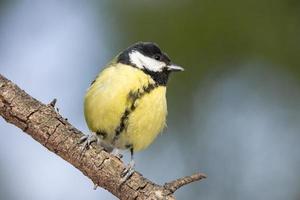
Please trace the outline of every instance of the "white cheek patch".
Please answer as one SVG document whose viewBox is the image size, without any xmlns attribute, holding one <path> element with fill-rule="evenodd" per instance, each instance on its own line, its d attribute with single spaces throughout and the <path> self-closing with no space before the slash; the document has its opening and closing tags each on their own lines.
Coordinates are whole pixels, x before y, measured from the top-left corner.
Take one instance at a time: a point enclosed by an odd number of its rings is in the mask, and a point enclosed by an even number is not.
<svg viewBox="0 0 300 200">
<path fill-rule="evenodd" d="M 137 51 L 132 51 L 130 54 L 129 52 L 130 62 L 134 64 L 139 68 L 142 69 L 148 69 L 149 71 L 158 72 L 162 71 L 165 66 L 165 63 L 160 61 L 158 61 L 152 58 L 145 56 L 139 52 Z"/>
</svg>

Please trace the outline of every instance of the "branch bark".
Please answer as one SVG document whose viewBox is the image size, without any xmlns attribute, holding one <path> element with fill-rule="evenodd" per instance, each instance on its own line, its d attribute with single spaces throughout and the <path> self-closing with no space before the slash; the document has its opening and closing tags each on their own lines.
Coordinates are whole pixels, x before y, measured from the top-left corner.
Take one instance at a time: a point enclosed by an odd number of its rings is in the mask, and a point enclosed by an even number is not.
<svg viewBox="0 0 300 200">
<path fill-rule="evenodd" d="M 121 160 L 109 154 L 96 146 L 85 151 L 81 149 L 82 146 L 78 143 L 83 134 L 73 126 L 54 109 L 55 102 L 52 102 L 48 105 L 43 104 L 26 93 L 13 83 L 0 74 L 0 114 L 6 121 L 15 125 L 31 136 L 34 139 L 81 171 L 85 175 L 91 179 L 94 184 L 106 189 L 120 199 L 144 199 L 159 200 L 163 199 L 170 200 L 176 199 L 173 194 L 179 187 L 207 177 L 200 173 L 172 181 L 161 186 L 143 177 L 140 173 L 135 172 L 123 185 L 121 181 L 121 174 L 125 167 Z"/>
</svg>

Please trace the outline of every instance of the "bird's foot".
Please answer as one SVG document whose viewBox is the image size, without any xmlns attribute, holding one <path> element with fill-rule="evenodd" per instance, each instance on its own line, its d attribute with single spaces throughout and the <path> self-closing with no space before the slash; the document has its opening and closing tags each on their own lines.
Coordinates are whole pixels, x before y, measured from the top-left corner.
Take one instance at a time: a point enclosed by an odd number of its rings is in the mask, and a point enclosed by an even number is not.
<svg viewBox="0 0 300 200">
<path fill-rule="evenodd" d="M 119 151 L 119 149 L 114 148 L 110 154 L 116 157 L 120 160 L 124 157 L 123 156 Z"/>
<path fill-rule="evenodd" d="M 98 140 L 98 139 L 96 135 L 92 133 L 90 133 L 90 134 L 82 136 L 79 141 L 79 144 L 82 144 L 82 151 L 83 151 L 90 148 L 92 143 L 96 142 L 97 144 Z"/>
<path fill-rule="evenodd" d="M 129 179 L 134 172 L 135 163 L 134 160 L 131 160 L 129 164 L 127 166 L 123 171 L 121 175 L 122 176 L 121 183 L 122 184 Z"/>
</svg>

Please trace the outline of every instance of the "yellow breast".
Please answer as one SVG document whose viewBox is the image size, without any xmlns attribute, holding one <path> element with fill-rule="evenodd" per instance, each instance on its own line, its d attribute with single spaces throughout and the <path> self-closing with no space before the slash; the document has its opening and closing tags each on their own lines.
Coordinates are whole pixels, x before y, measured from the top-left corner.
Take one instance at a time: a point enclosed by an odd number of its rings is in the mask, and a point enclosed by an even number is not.
<svg viewBox="0 0 300 200">
<path fill-rule="evenodd" d="M 163 129 L 165 126 L 166 117 L 167 113 L 167 107 L 165 93 L 166 95 L 166 87 L 160 86 L 154 89 L 149 93 L 145 94 L 141 99 L 136 102 L 136 109 L 129 115 L 127 124 L 127 128 L 124 132 L 120 134 L 120 137 L 116 144 L 116 146 L 122 147 L 128 145 L 133 145 L 134 151 L 139 151 L 144 149 L 150 145 L 156 137 Z"/>
<path fill-rule="evenodd" d="M 151 77 L 140 70 L 124 64 L 117 64 L 103 70 L 96 80 L 88 90 L 85 97 L 84 108 L 85 117 L 89 128 L 94 132 L 101 132 L 105 133 L 105 141 L 114 145 L 118 148 L 125 148 L 129 146 L 133 146 L 134 151 L 142 150 L 152 143 L 155 138 L 165 125 L 165 120 L 167 112 L 166 95 L 166 87 L 162 86 L 156 86 Z M 120 122 L 123 122 L 124 128 L 120 129 Z M 121 131 L 116 137 L 116 133 L 119 128 Z M 125 111 L 128 115 L 124 117 Z M 139 94 L 135 96 L 131 95 Z"/>
</svg>

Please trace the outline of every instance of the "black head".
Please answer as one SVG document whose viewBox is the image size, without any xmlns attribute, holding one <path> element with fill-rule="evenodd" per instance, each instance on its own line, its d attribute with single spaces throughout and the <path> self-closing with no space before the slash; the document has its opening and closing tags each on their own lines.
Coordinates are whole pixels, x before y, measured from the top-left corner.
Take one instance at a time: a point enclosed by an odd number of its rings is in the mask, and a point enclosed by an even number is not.
<svg viewBox="0 0 300 200">
<path fill-rule="evenodd" d="M 169 75 L 171 71 L 183 71 L 183 68 L 172 64 L 170 58 L 165 53 L 161 51 L 157 44 L 149 42 L 139 42 L 134 44 L 123 51 L 118 57 L 118 62 L 132 66 L 140 69 L 144 71 L 145 73 L 150 75 L 158 84 L 162 85 L 166 85 Z"/>
</svg>

